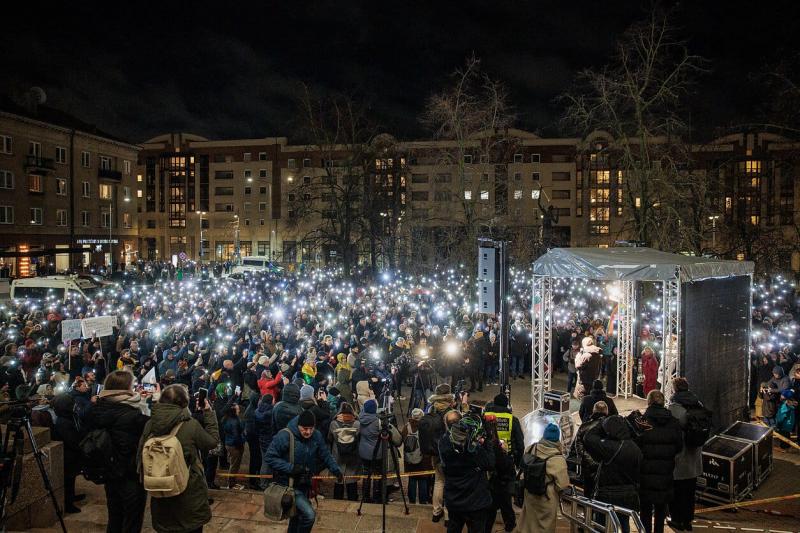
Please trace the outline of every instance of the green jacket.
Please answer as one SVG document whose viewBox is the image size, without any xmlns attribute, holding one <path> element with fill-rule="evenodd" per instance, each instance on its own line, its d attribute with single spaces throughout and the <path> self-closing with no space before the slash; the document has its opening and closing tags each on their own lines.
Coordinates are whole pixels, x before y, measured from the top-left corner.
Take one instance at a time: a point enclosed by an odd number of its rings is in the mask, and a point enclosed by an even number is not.
<svg viewBox="0 0 800 533">
<path fill-rule="evenodd" d="M 198 454 L 214 449 L 219 441 L 219 434 L 216 416 L 212 410 L 204 411 L 202 425 L 190 415 L 189 410 L 173 404 L 157 403 L 153 405 L 151 418 L 145 426 L 139 445 L 138 459 L 141 463 L 141 454 L 144 443 L 151 435 L 164 435 L 170 432 L 175 425 L 182 421 L 183 425 L 177 433 L 177 437 L 182 446 L 185 459 L 190 466 L 190 474 L 186 490 L 178 496 L 166 498 L 151 498 L 152 527 L 159 533 L 175 533 L 195 530 L 200 528 L 211 520 L 211 511 L 208 502 L 208 492 L 203 468 Z"/>
</svg>

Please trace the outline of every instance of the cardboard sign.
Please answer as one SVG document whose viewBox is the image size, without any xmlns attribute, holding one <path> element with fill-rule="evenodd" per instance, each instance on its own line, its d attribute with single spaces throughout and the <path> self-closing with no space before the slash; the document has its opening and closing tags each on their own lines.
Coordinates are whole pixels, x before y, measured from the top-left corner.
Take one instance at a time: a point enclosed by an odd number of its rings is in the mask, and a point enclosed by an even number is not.
<svg viewBox="0 0 800 533">
<path fill-rule="evenodd" d="M 116 317 L 110 316 L 101 316 L 83 319 L 81 325 L 84 338 L 91 338 L 94 336 L 100 337 L 109 336 L 113 335 L 113 328 Z"/>
<path fill-rule="evenodd" d="M 66 343 L 71 340 L 80 339 L 82 336 L 82 320 L 78 319 L 67 319 L 62 321 L 61 325 L 62 329 L 62 343 Z"/>
</svg>

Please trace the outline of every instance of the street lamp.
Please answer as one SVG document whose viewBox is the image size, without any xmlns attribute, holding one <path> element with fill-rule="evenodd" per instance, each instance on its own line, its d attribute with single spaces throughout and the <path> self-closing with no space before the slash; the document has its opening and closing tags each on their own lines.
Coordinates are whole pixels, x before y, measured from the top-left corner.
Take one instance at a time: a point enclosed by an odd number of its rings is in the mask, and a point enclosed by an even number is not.
<svg viewBox="0 0 800 533">
<path fill-rule="evenodd" d="M 199 226 L 200 224 L 199 235 L 200 240 L 199 243 L 199 259 L 202 264 L 203 258 L 203 217 L 207 212 L 197 210 L 196 213 L 199 217 Z"/>
<path fill-rule="evenodd" d="M 714 216 L 709 216 L 708 219 L 712 221 L 712 248 L 714 248 L 715 250 L 716 244 L 716 220 L 721 216 L 719 215 L 712 215 Z"/>
<path fill-rule="evenodd" d="M 238 260 L 240 257 L 240 231 L 239 227 L 240 223 L 239 214 L 234 215 L 236 225 L 235 228 L 235 251 L 234 258 Z"/>
</svg>

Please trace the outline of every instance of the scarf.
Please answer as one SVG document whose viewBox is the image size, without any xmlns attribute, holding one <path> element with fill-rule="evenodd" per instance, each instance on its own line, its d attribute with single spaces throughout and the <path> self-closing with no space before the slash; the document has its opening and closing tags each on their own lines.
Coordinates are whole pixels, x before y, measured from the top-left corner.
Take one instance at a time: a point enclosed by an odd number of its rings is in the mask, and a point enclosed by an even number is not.
<svg viewBox="0 0 800 533">
<path fill-rule="evenodd" d="M 135 408 L 144 414 L 148 416 L 150 415 L 150 409 L 145 401 L 138 392 L 126 390 L 109 390 L 103 389 L 98 396 L 99 398 L 114 402 L 123 403 Z"/>
<path fill-rule="evenodd" d="M 311 378 L 315 377 L 317 372 L 316 367 L 308 363 L 304 363 L 302 367 L 302 373 Z"/>
</svg>

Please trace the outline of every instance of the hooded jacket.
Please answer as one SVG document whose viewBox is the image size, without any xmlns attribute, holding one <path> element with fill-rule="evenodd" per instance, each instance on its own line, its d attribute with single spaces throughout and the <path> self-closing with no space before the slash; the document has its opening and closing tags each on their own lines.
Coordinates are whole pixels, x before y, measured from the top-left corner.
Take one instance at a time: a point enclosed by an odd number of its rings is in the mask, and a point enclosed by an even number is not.
<svg viewBox="0 0 800 533">
<path fill-rule="evenodd" d="M 298 426 L 298 420 L 295 416 L 288 424 L 287 429 L 294 437 L 294 461 L 290 456 L 290 438 L 286 431 L 281 430 L 276 433 L 266 455 L 266 459 L 273 472 L 275 482 L 287 486 L 295 467 L 294 486 L 297 490 L 306 491 L 310 488 L 311 476 L 315 475 L 326 467 L 332 475 L 340 474 L 341 470 L 334 460 L 319 431 L 315 430 L 309 439 L 302 438 Z M 302 470 L 301 474 L 296 472 Z"/>
<path fill-rule="evenodd" d="M 452 444 L 449 433 L 445 433 L 439 441 L 439 455 L 445 479 L 444 495 L 445 505 L 449 510 L 475 511 L 487 508 L 492 504 L 492 498 L 487 474 L 495 468 L 495 455 L 491 442 L 487 441 L 482 445 L 477 445 L 474 452 L 463 451 L 459 453 Z"/>
<path fill-rule="evenodd" d="M 600 401 L 604 401 L 608 407 L 608 415 L 615 415 L 619 413 L 614 403 L 612 398 L 608 397 L 605 391 L 592 389 L 582 400 L 579 411 L 579 415 L 582 422 L 586 422 L 591 417 L 593 410 L 595 404 Z"/>
<path fill-rule="evenodd" d="M 302 412 L 302 408 L 299 404 L 300 392 L 299 388 L 294 384 L 290 383 L 284 387 L 282 394 L 281 401 L 276 404 L 272 411 L 272 433 L 274 436 L 277 432 L 286 427 L 290 420 L 297 416 Z"/>
<path fill-rule="evenodd" d="M 599 426 L 587 433 L 584 439 L 585 448 L 596 462 L 601 463 L 596 480 L 596 497 L 592 498 L 638 511 L 640 507 L 638 494 L 640 465 L 642 461 L 642 452 L 632 439 L 630 430 L 625 419 L 618 415 L 606 417 Z"/>
<path fill-rule="evenodd" d="M 258 380 L 258 387 L 262 396 L 269 393 L 273 398 L 273 399 L 278 398 L 278 394 L 283 377 L 283 375 L 280 371 L 271 379 L 264 377 Z"/>
<path fill-rule="evenodd" d="M 151 511 L 153 528 L 160 533 L 175 533 L 195 530 L 200 528 L 211 520 L 211 511 L 208 502 L 208 492 L 203 468 L 198 459 L 200 452 L 206 452 L 215 448 L 219 440 L 219 435 L 216 415 L 210 410 L 203 411 L 203 425 L 192 417 L 188 410 L 173 404 L 158 403 L 153 406 L 151 419 L 145 426 L 138 448 L 137 458 L 141 458 L 141 451 L 146 441 L 151 435 L 155 436 L 166 435 L 179 423 L 183 423 L 176 435 L 181 444 L 185 461 L 189 467 L 190 474 L 186 489 L 177 496 L 165 498 L 151 498 Z"/>
<path fill-rule="evenodd" d="M 640 471 L 640 496 L 643 501 L 659 504 L 667 503 L 672 500 L 673 473 L 675 465 L 675 457 L 683 449 L 683 434 L 678 421 L 666 408 L 656 405 L 650 405 L 644 413 L 645 420 L 652 426 L 640 434 L 637 440 L 643 456 Z"/>
<path fill-rule="evenodd" d="M 702 475 L 702 446 L 694 447 L 686 447 L 685 442 L 683 447 L 679 454 L 675 457 L 675 468 L 673 474 L 673 479 L 678 480 L 692 479 Z M 678 421 L 682 430 L 686 426 L 687 418 L 687 407 L 702 405 L 696 395 L 690 391 L 680 391 L 675 393 L 670 402 L 669 409 L 672 414 Z"/>
</svg>

